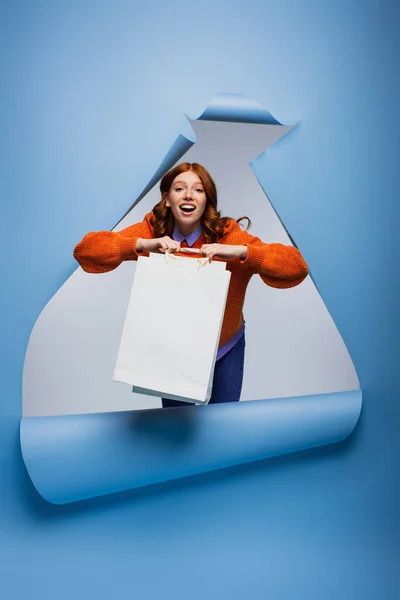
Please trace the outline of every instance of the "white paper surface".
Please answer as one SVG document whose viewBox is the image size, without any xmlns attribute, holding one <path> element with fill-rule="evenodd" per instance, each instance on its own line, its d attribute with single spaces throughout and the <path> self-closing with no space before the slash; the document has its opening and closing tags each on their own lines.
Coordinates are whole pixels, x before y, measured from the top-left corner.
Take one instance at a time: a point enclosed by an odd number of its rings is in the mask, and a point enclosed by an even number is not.
<svg viewBox="0 0 400 600">
<path fill-rule="evenodd" d="M 112 378 L 133 277 L 137 264 L 133 261 L 126 261 L 113 271 L 99 275 L 88 274 L 78 267 L 42 311 L 32 331 L 25 358 L 23 378 L 23 416 L 43 416 L 137 410 L 162 407 L 160 398 L 134 394 L 129 386 L 116 384 Z M 246 355 L 241 401 L 258 400 L 337 392 L 359 389 L 359 382 L 352 360 L 336 326 L 313 282 L 308 276 L 301 285 L 291 289 L 281 290 L 268 287 L 257 276 L 252 278 L 247 291 L 244 312 L 246 323 Z M 266 242 L 291 243 L 273 208 L 249 166 L 249 161 L 265 150 L 288 130 L 284 127 L 243 123 L 223 123 L 208 121 L 191 122 L 196 134 L 196 142 L 179 161 L 200 162 L 207 167 L 217 183 L 219 203 L 222 214 L 237 218 L 246 213 L 252 220 L 251 233 Z M 118 224 L 116 231 L 140 221 L 161 198 L 157 185 L 150 190 Z"/>
</svg>

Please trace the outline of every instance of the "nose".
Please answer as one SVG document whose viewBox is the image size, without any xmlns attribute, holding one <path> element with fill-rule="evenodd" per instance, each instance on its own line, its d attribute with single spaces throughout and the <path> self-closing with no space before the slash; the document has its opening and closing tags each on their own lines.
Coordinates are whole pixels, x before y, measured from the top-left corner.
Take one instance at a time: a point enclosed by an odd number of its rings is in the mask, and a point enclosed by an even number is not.
<svg viewBox="0 0 400 600">
<path fill-rule="evenodd" d="M 186 197 L 187 199 L 191 199 L 192 197 L 192 190 L 188 189 L 187 189 L 186 193 Z"/>
</svg>

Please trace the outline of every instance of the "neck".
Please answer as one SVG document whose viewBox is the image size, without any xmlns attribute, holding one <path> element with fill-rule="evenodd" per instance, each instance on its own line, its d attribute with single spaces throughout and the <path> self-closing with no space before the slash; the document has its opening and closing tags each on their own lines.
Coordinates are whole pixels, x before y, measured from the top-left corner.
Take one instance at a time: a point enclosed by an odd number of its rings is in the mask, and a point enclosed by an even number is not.
<svg viewBox="0 0 400 600">
<path fill-rule="evenodd" d="M 199 222 L 193 225 L 180 224 L 176 223 L 175 224 L 175 225 L 177 229 L 182 235 L 186 236 L 191 234 L 192 233 L 201 226 L 201 222 Z"/>
</svg>

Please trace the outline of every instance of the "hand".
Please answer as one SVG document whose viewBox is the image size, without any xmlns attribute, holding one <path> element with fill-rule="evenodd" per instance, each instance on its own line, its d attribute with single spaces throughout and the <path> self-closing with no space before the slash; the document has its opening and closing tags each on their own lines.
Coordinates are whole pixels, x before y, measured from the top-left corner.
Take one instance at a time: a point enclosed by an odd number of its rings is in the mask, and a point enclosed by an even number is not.
<svg viewBox="0 0 400 600">
<path fill-rule="evenodd" d="M 214 256 L 218 256 L 227 259 L 237 258 L 244 259 L 247 257 L 247 246 L 243 245 L 230 245 L 215 243 L 213 244 L 204 244 L 201 248 L 201 253 L 210 260 L 208 261 L 211 262 Z"/>
<path fill-rule="evenodd" d="M 180 243 L 175 241 L 168 236 L 165 236 L 161 238 L 156 238 L 148 239 L 138 238 L 136 244 L 136 250 L 139 252 L 143 251 L 163 253 L 167 251 L 172 253 L 179 252 L 180 248 Z"/>
</svg>

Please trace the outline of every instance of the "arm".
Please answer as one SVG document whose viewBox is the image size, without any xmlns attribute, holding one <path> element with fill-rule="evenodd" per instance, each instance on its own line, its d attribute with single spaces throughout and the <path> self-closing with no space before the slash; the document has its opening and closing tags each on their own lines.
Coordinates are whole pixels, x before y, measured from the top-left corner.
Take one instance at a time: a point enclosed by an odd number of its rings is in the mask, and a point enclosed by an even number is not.
<svg viewBox="0 0 400 600">
<path fill-rule="evenodd" d="M 262 279 L 267 285 L 277 288 L 288 288 L 297 286 L 305 279 L 308 274 L 308 267 L 299 250 L 293 246 L 289 246 L 279 243 L 264 243 L 258 238 L 250 235 L 245 232 L 241 232 L 243 239 L 242 244 L 247 245 L 247 257 L 241 263 L 246 265 L 255 273 L 259 274 Z"/>
<path fill-rule="evenodd" d="M 118 232 L 108 231 L 91 232 L 85 235 L 81 241 L 75 246 L 73 254 L 75 258 L 86 272 L 93 273 L 104 273 L 115 269 L 125 260 L 137 260 L 138 254 L 141 250 L 140 241 L 145 233 L 144 223 L 139 223 L 130 226 Z"/>
<path fill-rule="evenodd" d="M 308 267 L 299 250 L 293 246 L 289 246 L 279 243 L 265 243 L 259 238 L 251 235 L 240 228 L 239 224 L 232 220 L 228 224 L 226 233 L 221 240 L 222 243 L 212 246 L 227 247 L 229 253 L 222 251 L 226 258 L 233 257 L 239 258 L 241 265 L 248 268 L 253 274 L 258 274 L 267 285 L 277 288 L 287 288 L 294 287 L 302 282 L 308 274 Z M 219 250 L 211 252 L 219 255 Z"/>
</svg>

